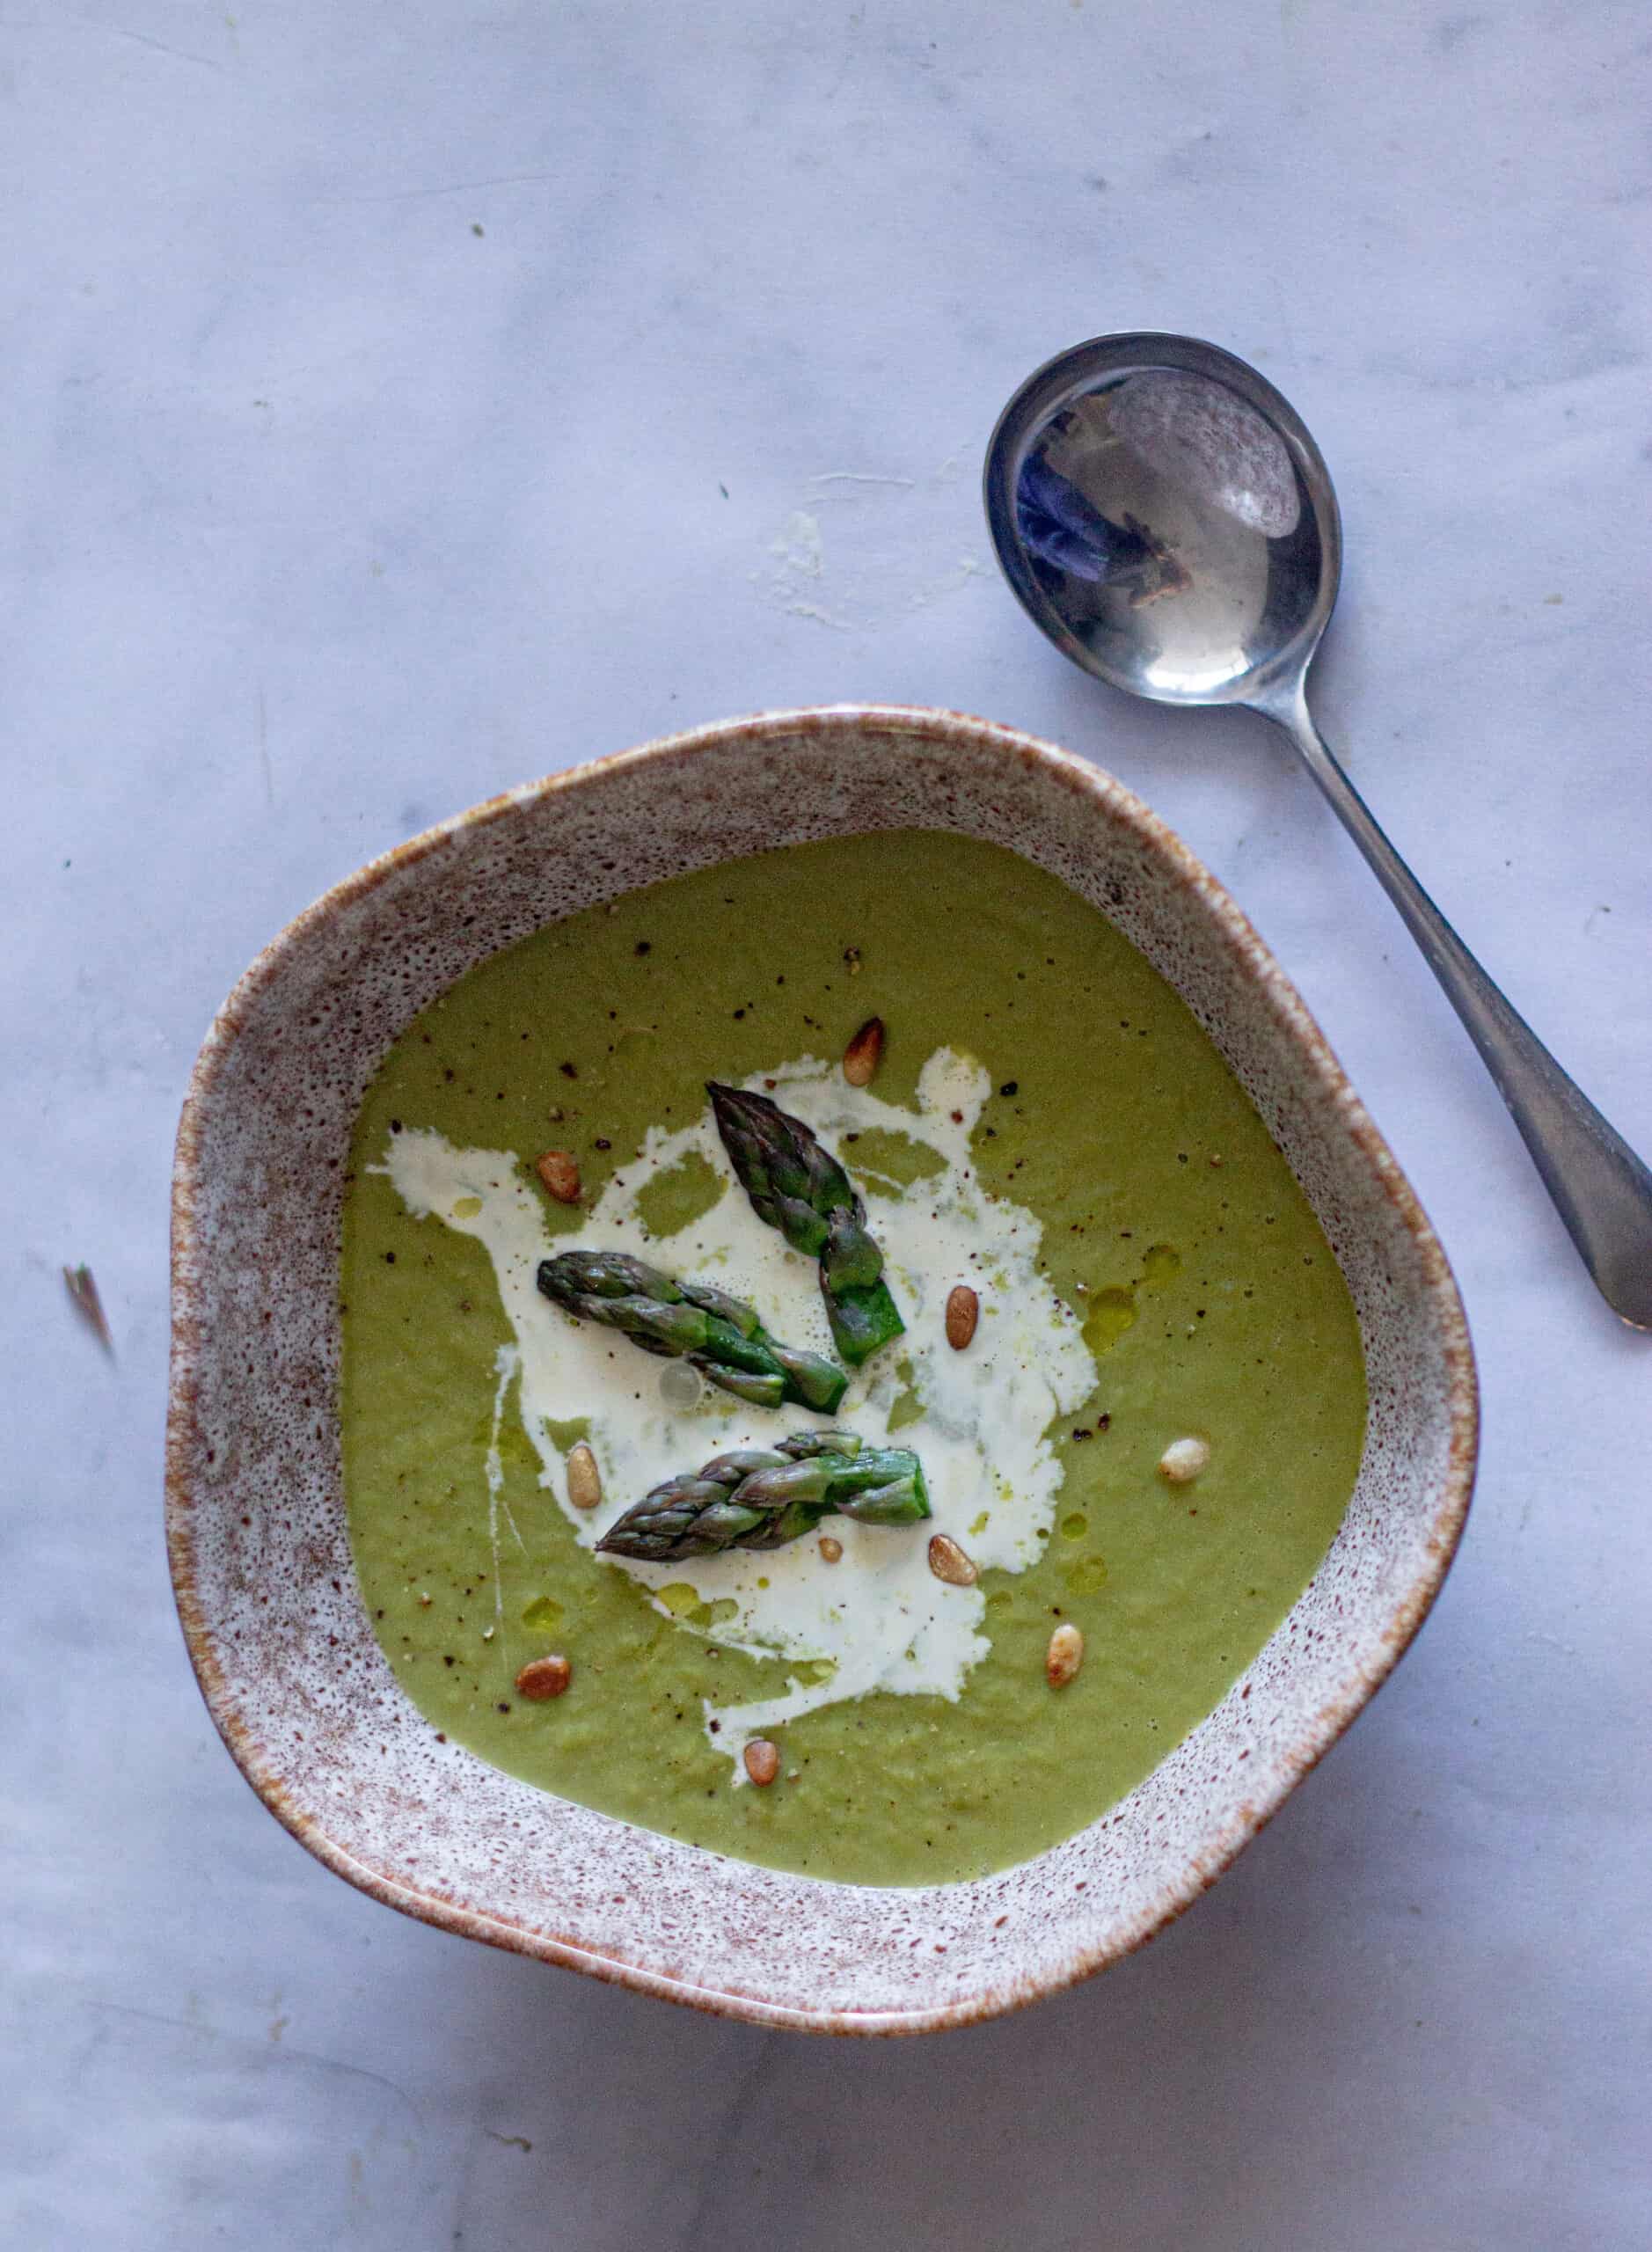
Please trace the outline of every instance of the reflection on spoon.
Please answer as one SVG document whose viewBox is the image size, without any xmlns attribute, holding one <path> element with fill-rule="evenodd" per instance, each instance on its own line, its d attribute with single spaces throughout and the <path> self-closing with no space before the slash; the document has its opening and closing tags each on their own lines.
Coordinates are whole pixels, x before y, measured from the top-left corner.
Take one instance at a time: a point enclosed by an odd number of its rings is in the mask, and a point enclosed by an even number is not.
<svg viewBox="0 0 1652 2252">
<path fill-rule="evenodd" d="M 1100 583 L 1114 574 L 1127 544 L 1144 553 L 1143 545 L 1102 517 L 1074 484 L 1054 469 L 1041 453 L 1033 453 L 1023 464 L 1017 487 L 1018 519 L 1022 537 L 1034 555 L 1054 568 L 1091 583 Z"/>
<path fill-rule="evenodd" d="M 1278 435 L 1257 413 L 1226 386 L 1184 371 L 1155 369 L 1129 377 L 1107 394 L 1111 428 L 1157 473 L 1270 539 L 1288 537 L 1297 527 L 1302 504 L 1290 455 Z"/>
</svg>

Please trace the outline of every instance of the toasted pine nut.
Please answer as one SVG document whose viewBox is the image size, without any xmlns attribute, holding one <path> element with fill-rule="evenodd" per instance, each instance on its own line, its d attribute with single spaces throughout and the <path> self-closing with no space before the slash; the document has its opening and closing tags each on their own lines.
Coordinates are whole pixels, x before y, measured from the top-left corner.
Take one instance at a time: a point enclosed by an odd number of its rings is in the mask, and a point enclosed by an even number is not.
<svg viewBox="0 0 1652 2252">
<path fill-rule="evenodd" d="M 1053 1630 L 1047 1649 L 1046 1675 L 1050 1686 L 1056 1689 L 1066 1685 L 1077 1676 L 1083 1661 L 1085 1646 L 1083 1634 L 1074 1624 L 1064 1622 Z"/>
<path fill-rule="evenodd" d="M 819 1553 L 824 1561 L 834 1564 L 840 1561 L 844 1553 L 842 1543 L 833 1536 L 827 1535 L 821 1538 L 818 1544 Z"/>
<path fill-rule="evenodd" d="M 572 1667 L 565 1656 L 553 1655 L 525 1663 L 516 1678 L 515 1687 L 524 1698 L 535 1701 L 544 1701 L 560 1696 L 569 1687 Z"/>
<path fill-rule="evenodd" d="M 778 1749 L 771 1741 L 759 1738 L 747 1744 L 742 1755 L 744 1766 L 751 1782 L 759 1787 L 766 1787 L 775 1780 L 779 1770 L 779 1756 Z"/>
<path fill-rule="evenodd" d="M 854 1035 L 844 1052 L 842 1067 L 845 1079 L 852 1086 L 864 1086 L 869 1084 L 877 1071 L 884 1044 L 884 1027 L 881 1018 L 874 1017 L 866 1021 Z"/>
<path fill-rule="evenodd" d="M 1158 1467 L 1161 1475 L 1172 1484 L 1185 1484 L 1195 1479 L 1208 1466 L 1210 1452 L 1208 1444 L 1201 1438 L 1187 1437 L 1173 1442 L 1161 1456 Z"/>
<path fill-rule="evenodd" d="M 969 1345 L 976 1332 L 979 1313 L 979 1301 L 977 1294 L 972 1287 L 961 1283 L 953 1288 L 946 1303 L 945 1327 L 947 1342 L 954 1349 L 961 1351 Z"/>
<path fill-rule="evenodd" d="M 536 1159 L 536 1171 L 545 1190 L 554 1200 L 566 1204 L 575 1204 L 580 1199 L 581 1184 L 577 1161 L 570 1152 L 559 1150 L 547 1150 Z"/>
<path fill-rule="evenodd" d="M 574 1506 L 583 1510 L 594 1510 L 603 1498 L 601 1477 L 595 1453 L 588 1443 L 580 1441 L 568 1456 L 567 1476 L 568 1499 Z"/>
<path fill-rule="evenodd" d="M 931 1538 L 928 1546 L 928 1562 L 932 1574 L 947 1583 L 961 1586 L 972 1586 L 978 1579 L 978 1568 L 956 1542 L 942 1533 Z"/>
</svg>

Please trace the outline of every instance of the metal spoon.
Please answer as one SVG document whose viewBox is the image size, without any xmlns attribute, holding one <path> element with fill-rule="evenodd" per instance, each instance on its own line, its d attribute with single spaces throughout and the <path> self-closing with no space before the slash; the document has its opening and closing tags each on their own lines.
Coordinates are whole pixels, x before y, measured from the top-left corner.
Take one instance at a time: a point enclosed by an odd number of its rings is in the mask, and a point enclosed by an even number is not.
<svg viewBox="0 0 1652 2252">
<path fill-rule="evenodd" d="M 1331 479 L 1311 435 L 1286 400 L 1247 363 L 1209 343 L 1168 334 L 1128 333 L 1099 338 L 1056 357 L 1023 384 L 1001 416 L 988 450 L 984 481 L 987 517 L 1004 572 L 1034 622 L 1076 663 L 1113 686 L 1161 703 L 1248 706 L 1288 735 L 1422 950 L 1487 1064 L 1593 1278 L 1614 1311 L 1632 1325 L 1652 1328 L 1652 1174 L 1559 1066 L 1479 965 L 1399 857 L 1318 732 L 1306 703 L 1305 677 L 1335 602 L 1341 569 L 1341 524 Z"/>
</svg>

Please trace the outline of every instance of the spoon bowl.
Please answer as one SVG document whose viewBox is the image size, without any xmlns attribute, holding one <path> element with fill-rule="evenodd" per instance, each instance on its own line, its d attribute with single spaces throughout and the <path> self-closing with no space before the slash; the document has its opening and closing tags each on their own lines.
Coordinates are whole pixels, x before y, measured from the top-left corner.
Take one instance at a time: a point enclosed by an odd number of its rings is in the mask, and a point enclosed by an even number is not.
<svg viewBox="0 0 1652 2252">
<path fill-rule="evenodd" d="M 1073 662 L 1115 688 L 1163 704 L 1251 706 L 1283 729 L 1407 923 L 1486 1063 L 1597 1287 L 1616 1312 L 1635 1327 L 1652 1327 L 1652 1174 L 1575 1086 L 1497 989 L 1396 852 L 1314 725 L 1306 699 L 1306 675 L 1337 598 L 1341 552 L 1340 517 L 1329 472 L 1305 423 L 1272 384 L 1237 356 L 1202 340 L 1149 332 L 1098 338 L 1056 356 L 1028 378 L 1003 411 L 987 451 L 983 494 L 993 543 L 1010 585 L 1035 624 Z"/>
<path fill-rule="evenodd" d="M 1063 652 L 1112 687 L 1173 705 L 1254 702 L 1310 661 L 1334 607 L 1341 570 L 1341 521 L 1329 472 L 1306 427 L 1278 391 L 1232 354 L 1192 340 L 1146 333 L 1104 338 L 1058 355 L 1025 382 L 1003 412 L 988 450 L 986 514 L 1001 566 L 1025 609 Z"/>
</svg>

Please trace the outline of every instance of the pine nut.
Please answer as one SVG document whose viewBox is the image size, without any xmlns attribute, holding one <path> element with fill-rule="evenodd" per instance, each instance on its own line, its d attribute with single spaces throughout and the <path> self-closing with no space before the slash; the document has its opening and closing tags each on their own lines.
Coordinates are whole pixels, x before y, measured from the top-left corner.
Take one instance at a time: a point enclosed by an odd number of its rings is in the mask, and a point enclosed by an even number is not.
<svg viewBox="0 0 1652 2252">
<path fill-rule="evenodd" d="M 573 1449 L 568 1458 L 567 1473 L 567 1495 L 572 1505 L 582 1510 L 593 1510 L 601 1502 L 603 1490 L 600 1473 L 594 1452 L 588 1443 L 581 1441 Z"/>
<path fill-rule="evenodd" d="M 567 1690 L 571 1678 L 571 1666 L 565 1656 L 553 1655 L 526 1663 L 516 1677 L 515 1688 L 523 1697 L 532 1701 L 544 1701 L 560 1696 Z"/>
<path fill-rule="evenodd" d="M 953 1287 L 946 1305 L 945 1327 L 947 1342 L 955 1350 L 963 1351 L 970 1343 L 976 1332 L 979 1313 L 979 1300 L 976 1291 L 969 1285 L 961 1283 Z"/>
<path fill-rule="evenodd" d="M 874 1017 L 866 1020 L 856 1033 L 845 1050 L 842 1066 L 844 1078 L 851 1085 L 859 1087 L 868 1086 L 878 1069 L 884 1044 L 884 1027 L 881 1019 Z"/>
<path fill-rule="evenodd" d="M 578 1164 L 573 1155 L 566 1151 L 547 1150 L 536 1159 L 536 1171 L 546 1192 L 555 1200 L 565 1204 L 579 1203 L 581 1187 Z"/>
<path fill-rule="evenodd" d="M 1164 1452 L 1158 1466 L 1160 1474 L 1169 1482 L 1179 1485 L 1193 1481 L 1207 1467 L 1210 1454 L 1210 1447 L 1204 1440 L 1195 1437 L 1187 1437 L 1173 1442 Z"/>
<path fill-rule="evenodd" d="M 1085 1646 L 1082 1632 L 1071 1623 L 1064 1622 L 1053 1631 L 1048 1646 L 1045 1668 L 1048 1681 L 1052 1688 L 1060 1688 L 1071 1683 L 1081 1668 Z"/>
<path fill-rule="evenodd" d="M 932 1537 L 928 1546 L 928 1561 L 931 1571 L 938 1578 L 949 1584 L 970 1587 L 978 1579 L 978 1568 L 956 1542 L 942 1533 Z"/>
</svg>

